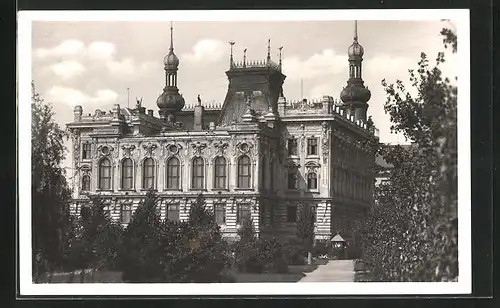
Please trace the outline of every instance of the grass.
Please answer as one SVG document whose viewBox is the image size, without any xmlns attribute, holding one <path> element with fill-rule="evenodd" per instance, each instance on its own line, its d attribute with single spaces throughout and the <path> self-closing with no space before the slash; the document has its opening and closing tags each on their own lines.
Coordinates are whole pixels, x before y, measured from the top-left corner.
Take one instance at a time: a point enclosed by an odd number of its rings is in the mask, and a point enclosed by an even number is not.
<svg viewBox="0 0 500 308">
<path fill-rule="evenodd" d="M 324 265 L 329 261 L 322 259 L 314 259 L 312 265 L 289 265 L 287 273 L 234 273 L 235 282 L 241 282 L 245 283 L 256 282 L 297 282 L 307 274 L 317 269 L 319 265 Z M 42 276 L 37 283 L 122 283 L 122 273 L 117 271 L 103 271 L 103 272 L 87 270 L 84 271 L 83 280 L 82 279 L 81 271 L 80 270 L 73 272 L 55 272 L 50 278 L 48 274 Z"/>
</svg>

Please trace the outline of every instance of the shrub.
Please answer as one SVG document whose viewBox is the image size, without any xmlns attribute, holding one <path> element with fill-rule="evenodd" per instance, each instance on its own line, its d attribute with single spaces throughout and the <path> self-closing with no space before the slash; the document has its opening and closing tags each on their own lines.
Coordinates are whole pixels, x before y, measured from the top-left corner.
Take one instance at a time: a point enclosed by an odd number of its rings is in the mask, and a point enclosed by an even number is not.
<svg viewBox="0 0 500 308">
<path fill-rule="evenodd" d="M 258 250 L 259 262 L 263 265 L 261 265 L 264 272 L 280 273 L 284 273 L 288 272 L 288 263 L 286 259 L 286 255 L 282 244 L 275 236 L 270 239 L 259 239 L 258 244 Z"/>
<path fill-rule="evenodd" d="M 331 253 L 331 249 L 329 247 L 327 242 L 325 241 L 318 241 L 313 247 L 313 251 L 312 251 L 315 256 L 318 256 L 327 255 Z"/>
<path fill-rule="evenodd" d="M 119 254 L 119 267 L 123 273 L 123 280 L 131 282 L 156 282 L 161 281 L 163 274 L 163 269 L 161 260 L 163 251 L 161 244 L 162 236 L 165 234 L 159 212 L 157 208 L 158 198 L 154 191 L 149 191 L 144 199 L 134 213 L 130 222 L 123 235 L 123 242 Z"/>
<path fill-rule="evenodd" d="M 294 239 L 284 243 L 283 248 L 286 260 L 288 264 L 293 265 L 302 265 L 306 264 L 306 258 L 307 252 L 301 242 L 295 239 Z"/>
</svg>

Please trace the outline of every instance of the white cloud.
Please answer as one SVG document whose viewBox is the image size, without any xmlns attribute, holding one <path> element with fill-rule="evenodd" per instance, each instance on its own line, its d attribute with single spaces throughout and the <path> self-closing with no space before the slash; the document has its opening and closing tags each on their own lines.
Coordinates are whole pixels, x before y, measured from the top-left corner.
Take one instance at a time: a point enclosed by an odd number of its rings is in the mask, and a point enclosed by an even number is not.
<svg viewBox="0 0 500 308">
<path fill-rule="evenodd" d="M 108 89 L 103 89 L 96 91 L 94 95 L 90 96 L 86 94 L 79 90 L 75 89 L 56 85 L 49 89 L 47 93 L 47 101 L 57 104 L 66 104 L 70 106 L 94 104 L 94 103 L 101 104 L 112 103 L 116 101 L 118 95 L 115 91 Z"/>
<path fill-rule="evenodd" d="M 54 74 L 60 77 L 65 80 L 72 79 L 70 78 L 76 77 L 82 74 L 86 71 L 86 69 L 80 62 L 74 61 L 67 60 L 51 65 L 49 68 Z"/>
<path fill-rule="evenodd" d="M 113 59 L 114 56 L 116 52 L 116 48 L 114 44 L 109 42 L 96 41 L 98 42 L 93 42 L 89 45 L 87 49 L 87 53 L 90 59 L 104 60 L 108 60 Z"/>
<path fill-rule="evenodd" d="M 192 49 L 192 53 L 182 55 L 182 58 L 188 61 L 199 61 L 212 62 L 212 63 L 217 61 L 225 54 L 226 50 L 226 45 L 222 41 L 213 39 L 202 39 L 195 44 Z"/>
<path fill-rule="evenodd" d="M 130 58 L 126 58 L 120 61 L 110 60 L 105 63 L 105 66 L 110 73 L 115 77 L 123 79 L 128 79 L 132 77 L 137 78 L 144 75 L 146 73 L 152 68 L 155 63 L 151 62 L 145 62 L 138 64 L 135 63 L 134 59 Z"/>
<path fill-rule="evenodd" d="M 317 53 L 306 59 L 302 60 L 295 56 L 283 59 L 283 64 L 284 70 L 289 79 L 293 80 L 302 79 L 308 79 L 327 75 L 331 74 L 335 74 L 347 69 L 347 56 L 342 54 L 336 54 L 334 50 L 330 49 L 326 49 L 319 53 Z"/>
<path fill-rule="evenodd" d="M 50 48 L 40 48 L 36 49 L 34 53 L 36 57 L 44 59 L 50 57 L 60 57 L 76 55 L 81 55 L 85 53 L 85 47 L 84 43 L 79 40 L 73 39 L 69 39 L 62 42 L 58 45 L 54 47 Z"/>
</svg>

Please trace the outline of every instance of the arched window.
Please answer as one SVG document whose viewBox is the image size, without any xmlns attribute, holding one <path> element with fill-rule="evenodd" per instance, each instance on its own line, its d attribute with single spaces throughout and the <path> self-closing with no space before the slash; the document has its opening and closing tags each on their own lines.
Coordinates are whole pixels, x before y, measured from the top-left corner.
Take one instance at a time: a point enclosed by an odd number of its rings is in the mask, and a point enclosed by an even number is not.
<svg viewBox="0 0 500 308">
<path fill-rule="evenodd" d="M 238 175 L 237 184 L 238 188 L 250 188 L 251 186 L 251 164 L 250 159 L 247 155 L 240 157 L 238 161 Z"/>
<path fill-rule="evenodd" d="M 315 172 L 309 172 L 307 178 L 307 185 L 308 189 L 312 190 L 317 189 L 317 176 Z"/>
<path fill-rule="evenodd" d="M 126 158 L 122 161 L 121 178 L 121 188 L 124 189 L 133 189 L 133 163 L 131 159 L 130 158 Z"/>
<path fill-rule="evenodd" d="M 151 158 L 146 158 L 143 163 L 143 188 L 146 189 L 154 188 L 154 182 L 155 178 L 154 173 L 154 169 L 155 165 L 154 164 L 154 160 Z"/>
<path fill-rule="evenodd" d="M 179 159 L 175 157 L 171 157 L 167 162 L 167 174 L 166 185 L 167 189 L 179 189 L 180 185 L 180 166 Z"/>
<path fill-rule="evenodd" d="M 199 157 L 197 157 L 193 159 L 192 164 L 192 188 L 195 189 L 203 189 L 204 187 L 204 162 L 203 158 Z"/>
<path fill-rule="evenodd" d="M 100 161 L 99 166 L 99 189 L 104 190 L 110 190 L 111 188 L 111 163 L 109 159 L 105 158 Z"/>
<path fill-rule="evenodd" d="M 90 191 L 90 176 L 86 175 L 85 174 L 82 178 L 81 192 L 82 191 Z"/>
<path fill-rule="evenodd" d="M 226 166 L 226 159 L 223 157 L 217 157 L 214 162 L 214 187 L 218 189 L 222 189 L 226 188 L 226 181 L 227 177 Z"/>
</svg>

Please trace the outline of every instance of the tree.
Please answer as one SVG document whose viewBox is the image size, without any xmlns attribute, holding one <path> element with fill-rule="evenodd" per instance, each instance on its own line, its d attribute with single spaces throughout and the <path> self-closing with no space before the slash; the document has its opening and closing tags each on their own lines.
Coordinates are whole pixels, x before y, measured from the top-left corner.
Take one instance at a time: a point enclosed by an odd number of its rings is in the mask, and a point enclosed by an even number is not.
<svg viewBox="0 0 500 308">
<path fill-rule="evenodd" d="M 308 264 L 312 264 L 312 251 L 314 244 L 314 226 L 315 220 L 314 213 L 312 208 L 308 206 L 303 206 L 299 213 L 299 217 L 297 225 L 297 238 L 300 240 L 308 255 Z"/>
<path fill-rule="evenodd" d="M 435 65 L 430 67 L 428 56 L 422 52 L 417 71 L 410 70 L 410 81 L 417 94 L 412 96 L 401 81 L 397 80 L 396 85 L 381 81 L 388 96 L 384 108 L 390 116 L 392 124 L 391 130 L 402 134 L 413 143 L 408 147 L 379 145 L 377 151 L 392 167 L 388 173 L 389 181 L 374 190 L 376 203 L 370 212 L 364 224 L 363 233 L 363 257 L 374 280 L 407 281 L 445 281 L 457 279 L 458 274 L 457 223 L 457 167 L 456 163 L 457 101 L 457 88 L 449 79 L 442 76 L 440 65 L 445 61 L 443 52 L 438 54 Z M 445 36 L 444 40 L 445 46 L 450 45 L 456 53 L 457 41 L 456 35 L 450 29 L 444 29 L 441 33 Z"/>
<path fill-rule="evenodd" d="M 165 222 L 165 229 L 162 239 L 162 244 L 166 252 L 163 256 L 162 262 L 165 268 L 164 277 L 164 281 L 175 282 L 194 282 L 198 283 L 229 282 L 231 279 L 229 272 L 231 265 L 231 257 L 227 242 L 223 239 L 218 226 L 215 221 L 213 212 L 209 210 L 205 207 L 205 201 L 202 195 L 200 194 L 190 208 L 188 221 L 177 224 L 169 222 Z"/>
<path fill-rule="evenodd" d="M 84 205 L 79 216 L 73 219 L 73 229 L 67 243 L 69 254 L 65 261 L 66 269 L 73 270 L 78 269 L 82 269 L 82 281 L 84 276 L 83 270 L 88 269 L 100 271 L 101 270 L 111 270 L 116 268 L 115 263 L 121 242 L 122 228 L 120 224 L 112 221 L 111 217 L 106 214 L 104 201 L 99 195 L 91 197 L 89 204 Z"/>
<path fill-rule="evenodd" d="M 164 228 L 157 205 L 159 200 L 157 195 L 153 190 L 149 190 L 144 199 L 139 205 L 126 229 L 123 231 L 123 243 L 118 254 L 118 259 L 119 267 L 123 273 L 123 280 L 130 282 L 157 282 L 161 280 L 163 274 L 162 259 L 163 248 L 161 244 L 164 232 Z"/>
<path fill-rule="evenodd" d="M 259 249 L 257 245 L 257 238 L 256 238 L 252 219 L 248 218 L 244 218 L 241 223 L 241 225 L 237 232 L 240 239 L 236 244 L 235 255 L 235 261 L 238 271 L 243 272 L 259 273 L 263 271 L 264 267 L 259 257 Z"/>
<path fill-rule="evenodd" d="M 46 271 L 51 272 L 61 266 L 64 253 L 63 237 L 69 227 L 69 205 L 71 198 L 71 192 L 65 177 L 65 171 L 61 164 L 65 158 L 66 150 L 63 140 L 69 136 L 55 121 L 53 108 L 51 104 L 44 102 L 43 98 L 36 91 L 34 82 L 32 82 L 32 93 L 31 102 L 32 120 L 31 124 L 32 138 L 32 253 L 34 280 L 37 281 L 40 274 Z"/>
</svg>

